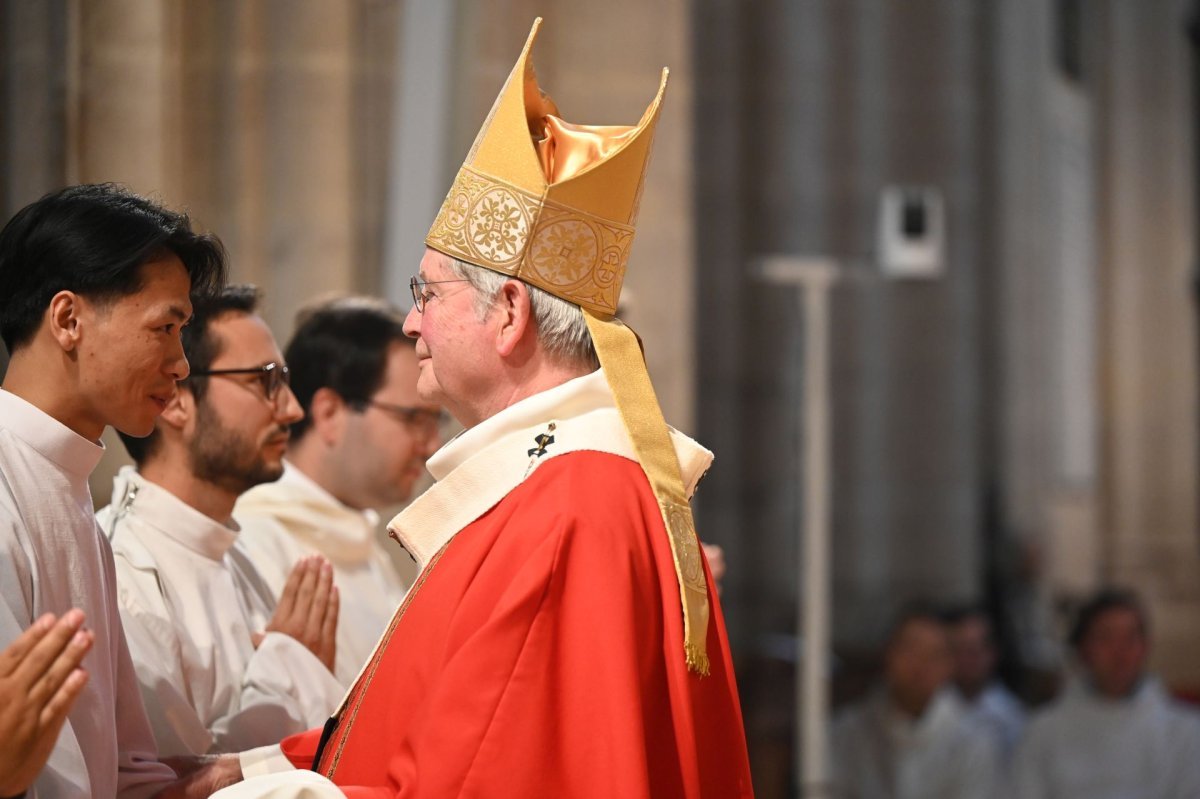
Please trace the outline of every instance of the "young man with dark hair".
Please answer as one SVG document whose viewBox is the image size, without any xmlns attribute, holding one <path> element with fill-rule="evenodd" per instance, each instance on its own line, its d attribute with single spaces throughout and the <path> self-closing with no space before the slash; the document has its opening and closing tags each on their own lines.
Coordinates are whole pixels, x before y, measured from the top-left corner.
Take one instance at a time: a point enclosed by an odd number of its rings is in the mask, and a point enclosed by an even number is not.
<svg viewBox="0 0 1200 799">
<path fill-rule="evenodd" d="M 1102 589 L 1080 607 L 1067 638 L 1080 671 L 1057 702 L 1032 718 L 1014 761 L 1016 796 L 1022 798 L 1105 799 L 1136 796 L 1142 799 L 1181 799 L 1200 795 L 1200 714 L 1172 700 L 1156 679 L 1146 673 L 1149 650 L 1149 621 L 1140 599 L 1129 590 Z"/>
<path fill-rule="evenodd" d="M 416 389 L 418 367 L 413 342 L 404 335 L 402 316 L 384 301 L 367 297 L 347 297 L 326 301 L 301 313 L 298 327 L 286 349 L 292 385 L 306 416 L 293 424 L 286 469 L 281 479 L 249 490 L 239 501 L 234 515 L 244 527 L 243 542 L 259 570 L 276 591 L 280 590 L 293 563 L 316 553 L 332 561 L 342 603 L 335 674 L 347 686 L 354 680 L 403 598 L 406 587 L 377 539 L 378 510 L 407 501 L 429 455 L 439 447 L 440 407 L 420 401 Z"/>
<path fill-rule="evenodd" d="M 287 384 L 288 369 L 265 322 L 256 313 L 260 293 L 252 286 L 236 285 L 194 303 L 194 318 L 183 334 L 183 347 L 192 369 L 146 439 L 121 435 L 138 468 L 124 467 L 114 482 L 113 503 L 96 515 L 114 550 L 121 616 L 159 752 L 171 756 L 234 752 L 274 742 L 283 736 L 325 722 L 344 690 L 331 673 L 338 608 L 331 567 L 322 559 L 305 559 L 286 575 L 279 602 L 240 547 L 241 536 L 231 514 L 237 496 L 252 486 L 279 478 L 289 426 L 303 414 Z"/>
<path fill-rule="evenodd" d="M 157 758 L 118 614 L 112 551 L 95 523 L 87 479 L 104 451 L 98 440 L 107 425 L 132 435 L 146 435 L 176 394 L 176 382 L 189 375 L 179 336 L 192 313 L 190 294 L 208 294 L 225 282 L 225 257 L 218 239 L 192 231 L 188 218 L 112 185 L 74 186 L 47 196 L 18 212 L 0 232 L 0 334 L 11 356 L 0 399 L 0 642 L 11 643 L 42 613 L 63 614 L 82 609 L 95 639 L 84 664 L 89 677 L 67 718 L 44 770 L 32 787 L 38 795 L 60 797 L 118 797 L 150 795 L 175 777 Z"/>
</svg>

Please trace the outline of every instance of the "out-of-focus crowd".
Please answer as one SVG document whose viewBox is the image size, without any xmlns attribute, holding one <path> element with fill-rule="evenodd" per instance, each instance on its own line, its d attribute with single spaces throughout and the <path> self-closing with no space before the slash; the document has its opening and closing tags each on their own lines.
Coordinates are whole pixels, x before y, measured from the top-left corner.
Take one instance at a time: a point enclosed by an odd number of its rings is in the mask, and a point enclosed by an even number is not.
<svg viewBox="0 0 1200 799">
<path fill-rule="evenodd" d="M 1147 669 L 1151 623 L 1139 598 L 1130 591 L 1109 588 L 1098 592 L 1078 609 L 1068 635 L 1072 664 L 1063 688 L 1050 704 L 1031 711 L 997 677 L 998 650 L 989 616 L 977 607 L 943 611 L 924 607 L 905 610 L 893 624 L 885 646 L 881 683 L 863 700 L 846 708 L 835 719 L 832 736 L 836 796 L 840 799 L 1144 799 L 1185 799 L 1200 797 L 1200 713 L 1173 698 Z"/>
</svg>

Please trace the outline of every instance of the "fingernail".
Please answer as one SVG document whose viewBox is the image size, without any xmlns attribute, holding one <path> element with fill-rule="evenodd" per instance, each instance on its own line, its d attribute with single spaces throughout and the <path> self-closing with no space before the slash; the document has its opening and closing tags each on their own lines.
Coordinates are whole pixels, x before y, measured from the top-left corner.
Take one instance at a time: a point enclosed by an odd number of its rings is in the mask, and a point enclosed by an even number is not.
<svg viewBox="0 0 1200 799">
<path fill-rule="evenodd" d="M 90 635 L 87 631 L 81 630 L 76 632 L 71 642 L 73 646 L 82 648 L 88 645 L 90 637 Z"/>
<path fill-rule="evenodd" d="M 84 619 L 84 615 L 82 611 L 78 609 L 72 609 L 63 616 L 64 621 L 71 626 L 77 627 L 83 624 Z"/>
</svg>

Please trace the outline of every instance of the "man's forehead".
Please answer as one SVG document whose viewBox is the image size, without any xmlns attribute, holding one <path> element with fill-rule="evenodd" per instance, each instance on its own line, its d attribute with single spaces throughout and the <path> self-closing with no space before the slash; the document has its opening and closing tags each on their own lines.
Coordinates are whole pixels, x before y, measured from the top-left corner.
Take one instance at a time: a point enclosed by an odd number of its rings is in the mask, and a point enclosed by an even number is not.
<svg viewBox="0 0 1200 799">
<path fill-rule="evenodd" d="M 210 321 L 209 330 L 221 342 L 218 354 L 214 359 L 214 363 L 237 360 L 239 366 L 253 367 L 272 362 L 283 363 L 283 358 L 276 340 L 265 320 L 257 314 L 238 311 L 229 311 Z"/>
<path fill-rule="evenodd" d="M 423 280 L 430 280 L 443 277 L 450 269 L 451 259 L 445 254 L 428 247 L 421 261 L 418 276 Z"/>
</svg>

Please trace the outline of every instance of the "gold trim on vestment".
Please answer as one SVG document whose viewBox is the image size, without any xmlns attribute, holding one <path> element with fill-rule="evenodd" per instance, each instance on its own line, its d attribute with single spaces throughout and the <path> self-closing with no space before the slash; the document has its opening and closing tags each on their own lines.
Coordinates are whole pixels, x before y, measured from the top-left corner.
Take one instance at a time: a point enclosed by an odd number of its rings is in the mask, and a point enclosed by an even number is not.
<svg viewBox="0 0 1200 799">
<path fill-rule="evenodd" d="M 337 714 L 339 724 L 335 734 L 340 736 L 325 777 L 332 779 L 340 760 L 341 755 L 357 716 L 358 711 L 368 691 L 374 675 L 385 653 L 394 632 L 407 609 L 445 551 L 445 546 L 432 557 L 420 574 L 394 614 L 388 628 L 377 645 L 369 665 L 359 677 L 362 687 L 352 701 L 349 696 Z M 351 702 L 353 706 L 343 729 L 340 720 Z M 320 763 L 315 763 L 313 768 L 320 768 Z"/>
<path fill-rule="evenodd" d="M 584 315 L 605 375 L 642 467 L 657 499 L 669 539 L 679 588 L 683 614 L 686 662 L 691 671 L 707 676 L 709 670 L 706 643 L 710 611 L 699 543 L 681 475 L 679 462 L 645 365 L 644 357 L 634 332 L 618 320 L 602 320 L 585 310 Z"/>
</svg>

